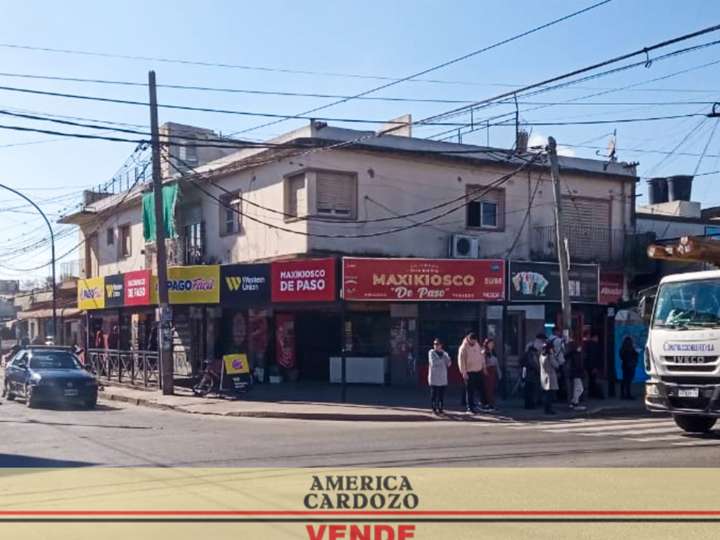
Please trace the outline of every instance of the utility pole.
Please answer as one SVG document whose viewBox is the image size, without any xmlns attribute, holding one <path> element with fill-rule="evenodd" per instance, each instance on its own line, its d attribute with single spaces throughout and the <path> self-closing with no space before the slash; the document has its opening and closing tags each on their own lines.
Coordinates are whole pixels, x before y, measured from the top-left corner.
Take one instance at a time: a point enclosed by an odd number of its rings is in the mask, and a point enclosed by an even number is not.
<svg viewBox="0 0 720 540">
<path fill-rule="evenodd" d="M 154 204 L 156 247 L 156 266 L 158 285 L 158 354 L 162 391 L 163 395 L 172 395 L 174 391 L 174 373 L 170 337 L 171 313 L 169 305 L 167 274 L 167 262 L 165 244 L 165 232 L 160 155 L 161 150 L 159 134 L 155 71 L 149 71 L 148 78 L 150 113 L 152 160 L 152 176 Z"/>
<path fill-rule="evenodd" d="M 548 137 L 548 144 L 547 148 L 549 157 L 554 199 L 555 233 L 560 275 L 562 316 L 563 333 L 566 340 L 569 339 L 572 322 L 571 313 L 569 282 L 569 264 L 566 239 L 564 235 L 564 226 L 562 210 L 562 203 L 560 183 L 560 174 L 557 153 L 557 146 L 554 137 Z"/>
</svg>

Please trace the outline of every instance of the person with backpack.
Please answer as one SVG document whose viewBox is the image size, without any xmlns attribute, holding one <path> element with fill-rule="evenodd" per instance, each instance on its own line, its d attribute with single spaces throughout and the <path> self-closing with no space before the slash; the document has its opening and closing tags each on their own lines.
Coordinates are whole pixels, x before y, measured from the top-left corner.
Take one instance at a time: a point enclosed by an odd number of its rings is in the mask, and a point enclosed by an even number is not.
<svg viewBox="0 0 720 540">
<path fill-rule="evenodd" d="M 448 381 L 447 371 L 451 364 L 451 359 L 447 352 L 443 350 L 443 345 L 440 339 L 436 338 L 433 341 L 433 346 L 428 353 L 428 382 L 431 392 L 431 403 L 433 414 L 444 414 L 444 396 Z"/>
</svg>

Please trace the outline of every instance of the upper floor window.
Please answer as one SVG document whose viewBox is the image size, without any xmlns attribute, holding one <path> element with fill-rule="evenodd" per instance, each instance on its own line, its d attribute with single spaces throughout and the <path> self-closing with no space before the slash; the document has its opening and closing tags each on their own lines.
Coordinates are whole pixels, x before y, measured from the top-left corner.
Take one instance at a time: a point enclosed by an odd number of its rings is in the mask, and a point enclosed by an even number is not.
<svg viewBox="0 0 720 540">
<path fill-rule="evenodd" d="M 219 230 L 221 236 L 236 234 L 241 231 L 242 215 L 242 192 L 239 191 L 225 194 L 220 197 L 220 225 Z"/>
<path fill-rule="evenodd" d="M 467 186 L 467 194 L 469 201 L 466 207 L 466 226 L 469 228 L 479 228 L 497 230 L 504 230 L 504 204 L 505 192 L 501 189 L 492 189 L 488 191 L 484 186 Z"/>
<path fill-rule="evenodd" d="M 113 227 L 111 227 L 106 229 L 106 242 L 108 246 L 114 245 L 115 237 L 115 232 Z"/>
<path fill-rule="evenodd" d="M 300 217 L 307 214 L 307 200 L 306 177 L 305 173 L 299 173 L 287 177 L 285 183 L 285 202 L 285 213 L 290 217 Z"/>
<path fill-rule="evenodd" d="M 129 224 L 119 227 L 119 254 L 120 258 L 125 258 L 130 257 L 132 252 L 131 239 L 131 229 Z"/>
<path fill-rule="evenodd" d="M 197 147 L 195 144 L 184 139 L 178 147 L 178 156 L 181 162 L 185 162 L 191 165 L 197 164 L 198 160 Z"/>
<path fill-rule="evenodd" d="M 205 226 L 204 222 L 198 222 L 189 224 L 184 227 L 184 264 L 188 265 L 201 264 L 205 254 Z"/>
<path fill-rule="evenodd" d="M 348 219 L 355 219 L 356 215 L 357 199 L 357 178 L 355 174 L 323 171 L 316 171 L 316 214 Z"/>
</svg>

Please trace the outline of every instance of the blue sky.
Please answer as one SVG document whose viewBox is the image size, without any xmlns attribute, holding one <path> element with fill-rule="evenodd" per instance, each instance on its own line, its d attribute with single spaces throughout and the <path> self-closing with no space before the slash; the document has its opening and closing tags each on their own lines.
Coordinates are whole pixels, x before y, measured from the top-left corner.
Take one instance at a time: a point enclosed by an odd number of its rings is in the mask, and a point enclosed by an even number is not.
<svg viewBox="0 0 720 540">
<path fill-rule="evenodd" d="M 593 3 L 561 1 L 413 1 L 319 2 L 263 1 L 50 2 L 2 0 L 0 43 L 170 58 L 320 72 L 401 77 L 461 55 Z M 491 97 L 513 86 L 529 83 L 720 22 L 720 3 L 703 0 L 616 0 L 574 19 L 426 76 L 443 82 L 405 82 L 374 96 L 475 100 Z M 110 79 L 145 82 L 149 68 L 156 70 L 159 83 L 200 85 L 229 88 L 351 94 L 377 86 L 383 81 L 365 78 L 278 73 L 249 69 L 231 69 L 53 53 L 0 47 L 0 72 Z M 53 216 L 77 202 L 81 188 L 107 181 L 132 151 L 133 144 L 76 140 L 0 129 L 1 182 L 23 190 Z M 525 122 L 630 118 L 706 112 L 710 105 L 676 103 L 719 100 L 720 64 L 675 77 L 584 100 L 625 105 L 559 105 L 520 114 Z M 636 124 L 533 127 L 535 139 L 553 134 L 560 144 L 606 147 L 609 132 L 617 127 L 620 160 L 640 162 L 640 175 L 693 173 L 699 157 L 676 155 L 661 162 L 664 156 L 646 151 L 671 151 L 703 118 L 689 118 Z M 640 82 L 720 59 L 720 45 L 694 53 L 541 95 L 526 101 L 555 103 Z M 146 108 L 25 95 L 0 90 L 0 107 L 141 124 L 149 123 Z M 253 111 L 294 114 L 330 101 L 321 99 L 198 92 L 159 89 L 159 102 Z M 19 257 L 16 248 L 45 238 L 41 224 L 26 206 L 3 212 L 0 234 L 0 264 L 17 268 L 39 265 L 48 259 L 47 245 Z M 386 119 L 410 112 L 416 119 L 454 107 L 446 104 L 351 101 L 317 114 L 329 116 Z M 145 101 L 146 89 L 0 77 L 2 85 Z M 264 119 L 206 113 L 160 110 L 160 120 L 190 123 L 229 133 L 265 123 Z M 715 174 L 698 177 L 693 197 L 708 205 L 720 204 L 720 191 L 713 188 L 719 177 Z M 709 138 L 714 122 L 706 121 L 678 150 L 699 155 Z M 720 170 L 720 136 L 717 132 L 699 172 Z M 290 121 L 246 134 L 262 140 L 301 125 L 303 121 Z M 512 145 L 513 128 L 493 127 L 489 143 L 500 148 Z M 56 126 L 0 116 L 0 124 L 52 128 Z M 23 203 L 2 192 L 0 205 L 7 210 Z M 596 149 L 571 147 L 566 150 L 579 156 L 594 157 Z M 486 143 L 485 131 L 464 137 L 464 142 Z M 677 47 L 720 39 L 718 32 Z M 73 245 L 75 236 L 60 240 L 59 254 Z M 439 129 L 428 127 L 416 132 L 419 137 L 434 134 Z M 28 273 L 0 269 L 8 277 L 25 277 Z M 506 106 L 482 112 L 486 115 L 513 110 Z M 44 268 L 33 275 L 48 275 Z"/>
</svg>

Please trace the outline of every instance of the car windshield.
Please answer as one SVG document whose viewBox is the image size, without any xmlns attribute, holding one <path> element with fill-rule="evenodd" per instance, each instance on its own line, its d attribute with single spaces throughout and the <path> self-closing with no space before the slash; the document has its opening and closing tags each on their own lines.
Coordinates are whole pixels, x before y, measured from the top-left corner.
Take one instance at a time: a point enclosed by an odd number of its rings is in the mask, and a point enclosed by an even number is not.
<svg viewBox="0 0 720 540">
<path fill-rule="evenodd" d="M 693 327 L 720 327 L 720 280 L 701 280 L 693 281 L 663 284 L 658 293 L 653 320 L 653 327 L 666 327 L 679 329 Z"/>
<path fill-rule="evenodd" d="M 33 351 L 32 356 L 30 360 L 29 367 L 36 370 L 61 369 L 82 369 L 76 358 L 71 353 L 63 351 Z"/>
</svg>

